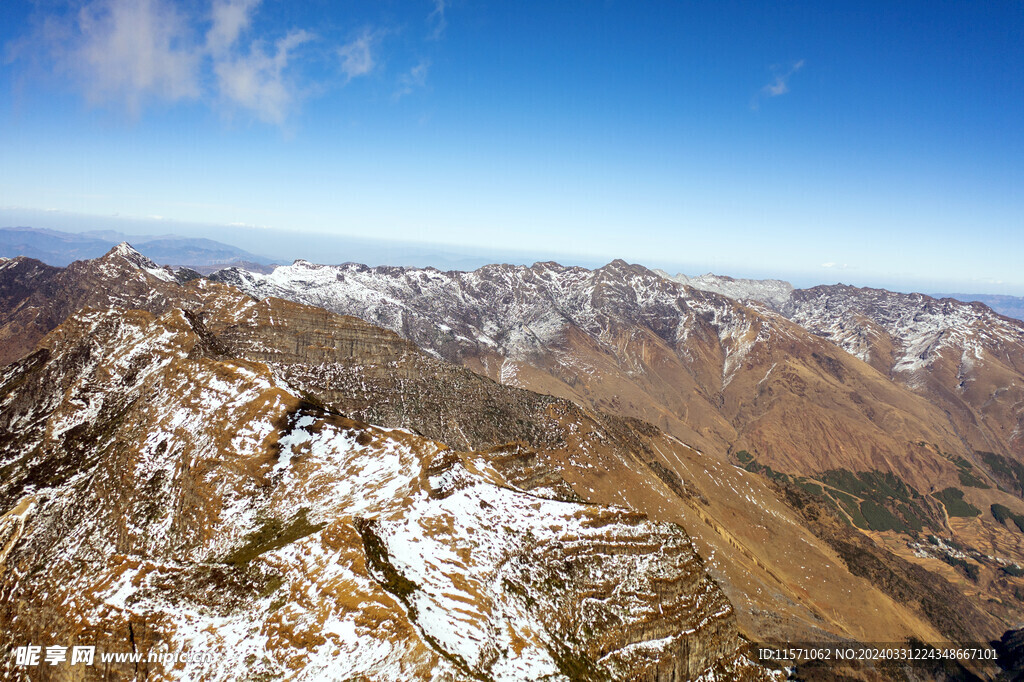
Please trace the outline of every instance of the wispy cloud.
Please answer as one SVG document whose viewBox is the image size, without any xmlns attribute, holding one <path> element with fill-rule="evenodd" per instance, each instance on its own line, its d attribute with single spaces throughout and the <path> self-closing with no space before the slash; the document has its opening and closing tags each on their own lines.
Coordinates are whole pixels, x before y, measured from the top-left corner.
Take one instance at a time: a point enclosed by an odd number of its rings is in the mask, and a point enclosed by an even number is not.
<svg viewBox="0 0 1024 682">
<path fill-rule="evenodd" d="M 262 40 L 252 40 L 246 50 L 239 46 L 240 39 L 251 27 L 253 14 L 262 0 L 213 0 L 210 15 L 210 27 L 206 34 L 206 53 L 210 58 L 219 96 L 222 101 L 249 111 L 260 120 L 282 126 L 298 98 L 298 86 L 286 77 L 286 70 L 297 48 L 315 37 L 302 29 L 293 29 L 275 43 L 272 53 L 268 53 Z"/>
<path fill-rule="evenodd" d="M 189 99 L 204 101 L 213 106 L 236 108 L 252 113 L 257 119 L 279 125 L 295 110 L 302 91 L 303 66 L 297 58 L 299 47 L 313 39 L 313 34 L 299 27 L 281 31 L 285 34 L 269 44 L 263 37 L 249 36 L 261 0 L 208 0 L 207 4 L 173 2 L 169 0 L 83 0 L 77 10 L 59 11 L 50 4 L 40 4 L 34 30 L 7 45 L 8 60 L 40 64 L 81 92 L 89 103 L 122 108 L 135 118 L 149 105 Z"/>
<path fill-rule="evenodd" d="M 447 26 L 446 11 L 448 4 L 448 0 L 432 0 L 434 8 L 428 16 L 428 24 L 430 28 L 429 38 L 436 41 L 442 37 Z"/>
<path fill-rule="evenodd" d="M 792 64 L 786 71 L 780 73 L 776 73 L 773 82 L 763 87 L 761 91 L 770 97 L 775 97 L 789 92 L 789 79 L 796 73 L 801 70 L 804 65 L 804 61 L 802 59 Z"/>
<path fill-rule="evenodd" d="M 338 54 L 341 60 L 341 68 L 346 77 L 346 82 L 354 78 L 368 74 L 373 70 L 376 65 L 374 54 L 375 46 L 379 38 L 379 33 L 365 28 L 358 37 L 338 49 Z"/>
<path fill-rule="evenodd" d="M 769 83 L 762 87 L 752 101 L 752 108 L 757 109 L 762 98 L 774 98 L 790 92 L 789 83 L 792 77 L 803 68 L 805 61 L 801 59 L 785 67 L 775 66 L 772 67 L 773 75 L 773 80 Z"/>
<path fill-rule="evenodd" d="M 211 26 L 206 36 L 207 49 L 214 55 L 220 55 L 231 49 L 236 43 L 240 36 L 251 25 L 252 13 L 259 4 L 261 0 L 215 0 L 212 5 L 211 12 Z"/>
<path fill-rule="evenodd" d="M 303 44 L 313 39 L 313 34 L 300 29 L 291 31 L 288 35 L 277 41 L 273 54 L 267 54 L 261 42 L 253 43 L 248 54 L 234 59 L 216 62 L 214 69 L 222 96 L 233 103 L 249 110 L 261 120 L 279 125 L 283 124 L 297 96 L 296 89 L 285 77 L 285 71 L 293 51 Z"/>
<path fill-rule="evenodd" d="M 52 46 L 58 69 L 77 79 L 89 102 L 119 101 L 133 114 L 138 114 L 145 100 L 152 97 L 170 101 L 199 97 L 200 56 L 191 38 L 186 19 L 177 13 L 173 6 L 158 0 L 104 0 L 85 4 L 76 15 L 78 33 L 71 42 Z"/>
<path fill-rule="evenodd" d="M 278 26 L 260 21 L 261 0 L 75 0 L 65 3 L 38 2 L 33 27 L 5 45 L 7 63 L 21 62 L 53 74 L 83 94 L 88 103 L 122 109 L 135 118 L 149 106 L 193 99 L 230 114 L 238 110 L 273 125 L 284 125 L 311 93 L 322 92 L 383 68 L 382 48 L 387 29 L 371 26 L 349 35 L 348 43 L 298 27 Z M 395 101 L 425 87 L 431 62 L 424 58 L 407 71 L 395 73 Z M 429 0 L 427 41 L 441 38 L 446 28 L 450 0 Z M 316 46 L 304 47 L 316 39 Z"/>
<path fill-rule="evenodd" d="M 852 268 L 847 264 L 839 264 L 835 262 L 828 262 L 820 264 L 822 268 L 831 269 L 846 270 Z"/>
<path fill-rule="evenodd" d="M 393 96 L 396 100 L 413 93 L 416 90 L 425 87 L 430 64 L 429 60 L 421 60 L 418 64 L 413 67 L 407 72 L 401 75 L 398 80 L 398 88 Z"/>
</svg>

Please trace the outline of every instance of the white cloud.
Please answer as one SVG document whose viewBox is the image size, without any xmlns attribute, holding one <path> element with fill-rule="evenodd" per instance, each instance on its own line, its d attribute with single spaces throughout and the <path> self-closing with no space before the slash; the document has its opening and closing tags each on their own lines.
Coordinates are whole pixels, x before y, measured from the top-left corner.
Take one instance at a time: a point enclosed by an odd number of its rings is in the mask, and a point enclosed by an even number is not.
<svg viewBox="0 0 1024 682">
<path fill-rule="evenodd" d="M 835 262 L 827 262 L 821 264 L 821 268 L 846 270 L 850 268 L 849 264 L 839 264 Z"/>
<path fill-rule="evenodd" d="M 346 43 L 330 43 L 329 36 L 317 38 L 329 43 L 322 49 L 299 49 L 315 35 L 299 27 L 275 26 L 259 19 L 263 0 L 69 0 L 37 3 L 31 27 L 5 44 L 5 61 L 48 71 L 81 92 L 91 104 L 122 108 L 135 117 L 150 105 L 194 99 L 206 104 L 249 112 L 260 120 L 282 126 L 306 94 L 325 91 L 327 83 L 314 81 L 315 67 L 331 66 L 319 73 L 336 73 L 338 67 L 345 82 L 380 69 L 383 29 L 367 27 Z M 394 100 L 425 87 L 430 60 L 423 60 L 397 77 Z M 438 39 L 445 29 L 449 0 L 429 0 L 431 9 L 427 20 L 432 29 L 429 39 Z"/>
<path fill-rule="evenodd" d="M 313 35 L 303 30 L 293 30 L 285 37 L 276 42 L 274 55 L 268 55 L 259 41 L 252 44 L 248 55 L 215 63 L 214 69 L 222 97 L 253 112 L 261 120 L 280 125 L 284 122 L 296 98 L 296 87 L 285 78 L 285 70 L 294 49 L 313 39 Z"/>
<path fill-rule="evenodd" d="M 207 49 L 214 54 L 221 54 L 233 47 L 242 33 L 250 27 L 252 11 L 259 5 L 260 0 L 215 0 L 212 5 L 211 12 L 211 26 L 206 36 Z"/>
<path fill-rule="evenodd" d="M 774 98 L 790 92 L 789 83 L 794 74 L 795 74 L 803 68 L 805 61 L 802 59 L 793 63 L 783 71 L 781 67 L 773 66 L 774 77 L 772 81 L 761 88 L 761 89 L 753 98 L 751 103 L 752 109 L 758 110 L 761 98 Z"/>
<path fill-rule="evenodd" d="M 145 99 L 153 97 L 171 101 L 200 96 L 199 77 L 200 58 L 190 38 L 187 24 L 171 5 L 160 0 L 102 0 L 84 5 L 77 15 L 77 34 L 71 44 L 55 46 L 58 69 L 74 74 L 89 100 L 94 103 L 113 100 L 122 102 L 133 115 L 139 112 Z"/>
<path fill-rule="evenodd" d="M 394 94 L 396 100 L 412 93 L 417 89 L 425 87 L 427 75 L 430 67 L 430 62 L 426 60 L 421 60 L 417 65 L 413 67 L 407 72 L 401 75 L 398 80 L 398 88 Z"/>
<path fill-rule="evenodd" d="M 292 29 L 268 51 L 263 40 L 241 40 L 252 26 L 253 16 L 262 0 L 209 0 L 208 13 L 193 3 L 191 13 L 180 12 L 171 0 L 87 0 L 76 13 L 44 15 L 34 39 L 58 74 L 69 77 L 91 103 L 123 105 L 128 112 L 136 116 L 152 100 L 171 101 L 202 98 L 209 102 L 226 102 L 252 112 L 258 119 L 280 125 L 294 109 L 299 90 L 296 77 L 289 79 L 288 66 L 294 66 L 294 50 L 314 36 L 305 30 Z M 23 56 L 31 39 L 17 40 L 17 57 Z"/>
<path fill-rule="evenodd" d="M 357 38 L 338 49 L 338 54 L 341 59 L 341 68 L 346 77 L 346 82 L 356 77 L 365 75 L 371 72 L 375 66 L 373 50 L 378 35 L 367 28 Z"/>
<path fill-rule="evenodd" d="M 313 35 L 305 30 L 293 29 L 283 38 L 276 42 L 273 54 L 267 54 L 262 41 L 254 40 L 249 44 L 247 54 L 240 54 L 236 47 L 240 38 L 250 28 L 253 13 L 262 0 L 213 0 L 211 11 L 211 25 L 206 37 L 206 47 L 213 61 L 212 67 L 221 99 L 248 110 L 261 120 L 278 125 L 283 124 L 298 98 L 296 84 L 286 77 L 286 70 L 296 48 L 313 39 Z"/>
</svg>

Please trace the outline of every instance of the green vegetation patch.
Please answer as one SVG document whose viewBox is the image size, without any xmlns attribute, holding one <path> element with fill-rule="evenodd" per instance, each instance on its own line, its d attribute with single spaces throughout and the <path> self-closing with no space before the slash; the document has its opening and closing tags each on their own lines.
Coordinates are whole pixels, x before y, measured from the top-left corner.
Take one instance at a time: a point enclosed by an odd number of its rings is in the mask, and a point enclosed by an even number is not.
<svg viewBox="0 0 1024 682">
<path fill-rule="evenodd" d="M 969 471 L 960 471 L 958 474 L 961 485 L 983 489 L 987 489 L 991 487 L 973 473 Z"/>
<path fill-rule="evenodd" d="M 907 485 L 903 480 L 891 473 L 878 471 L 864 471 L 855 473 L 847 470 L 838 469 L 828 471 L 822 474 L 821 480 L 831 486 L 860 497 L 878 502 L 889 498 L 903 501 L 908 503 L 915 499 L 921 499 L 921 495 L 913 488 Z"/>
<path fill-rule="evenodd" d="M 1016 514 L 1011 510 L 1003 505 L 996 503 L 991 505 L 990 510 L 993 516 L 997 521 L 1005 526 L 1007 520 L 1012 521 L 1022 533 L 1024 530 L 1024 515 Z"/>
<path fill-rule="evenodd" d="M 744 466 L 744 469 L 752 473 L 764 475 L 768 478 L 781 483 L 788 483 L 792 481 L 791 477 L 787 474 L 773 470 L 770 466 L 761 464 L 753 458 L 749 463 Z"/>
<path fill-rule="evenodd" d="M 905 503 L 897 503 L 897 507 L 900 516 L 911 530 L 918 532 L 922 531 L 926 526 L 930 526 L 927 516 L 920 513 L 923 511 L 921 507 Z"/>
<path fill-rule="evenodd" d="M 391 563 L 385 546 L 380 538 L 374 531 L 370 522 L 360 519 L 357 523 L 357 530 L 360 534 L 362 539 L 366 556 L 371 566 L 383 578 L 381 582 L 383 587 L 389 592 L 399 597 L 404 603 L 418 589 L 417 585 L 399 572 Z"/>
<path fill-rule="evenodd" d="M 950 487 L 938 492 L 932 494 L 933 496 L 941 501 L 945 507 L 948 515 L 951 517 L 971 517 L 978 516 L 981 511 L 963 499 L 964 492 L 958 488 Z"/>
<path fill-rule="evenodd" d="M 794 479 L 794 483 L 801 488 L 810 493 L 819 497 L 824 497 L 824 488 L 819 484 L 811 481 L 805 477 L 800 476 Z"/>
<path fill-rule="evenodd" d="M 892 473 L 877 471 L 854 472 L 836 468 L 823 473 L 820 479 L 831 488 L 827 492 L 834 497 L 847 512 L 858 527 L 879 531 L 894 530 L 905 533 L 919 532 L 925 528 L 937 528 L 937 520 L 926 505 L 923 496 L 914 488 Z"/>
<path fill-rule="evenodd" d="M 906 533 L 910 531 L 909 526 L 882 505 L 870 499 L 861 502 L 860 509 L 869 529 L 880 531 L 884 531 L 893 530 Z"/>
<path fill-rule="evenodd" d="M 974 468 L 972 464 L 962 456 L 957 456 L 947 455 L 947 458 L 959 468 L 958 474 L 961 485 L 983 489 L 987 489 L 991 487 L 973 471 Z"/>
<path fill-rule="evenodd" d="M 851 471 L 841 469 L 825 471 L 820 477 L 823 482 L 834 488 L 856 495 L 864 495 L 868 490 L 867 486 Z"/>
<path fill-rule="evenodd" d="M 220 562 L 236 566 L 244 566 L 257 556 L 266 552 L 276 550 L 323 529 L 326 523 L 312 524 L 307 519 L 308 509 L 302 508 L 294 517 L 287 522 L 283 522 L 277 519 L 271 519 L 264 522 L 260 528 L 247 536 L 243 545 L 236 549 Z"/>
<path fill-rule="evenodd" d="M 893 530 L 905 533 L 919 532 L 926 528 L 936 529 L 942 524 L 917 490 L 892 473 L 877 471 L 854 472 L 842 469 L 829 470 L 820 475 L 817 480 L 802 476 L 793 476 L 773 470 L 770 466 L 762 464 L 746 450 L 736 451 L 736 457 L 747 471 L 765 476 L 780 483 L 791 483 L 844 512 L 843 519 L 859 528 L 881 531 Z"/>
<path fill-rule="evenodd" d="M 992 452 L 982 451 L 975 452 L 989 468 L 998 480 L 1012 491 L 1019 493 L 1024 493 L 1024 465 L 1005 457 Z"/>
<path fill-rule="evenodd" d="M 940 558 L 948 564 L 962 571 L 970 581 L 978 583 L 980 573 L 978 565 L 974 563 L 961 558 L 952 556 L 944 553 Z"/>
<path fill-rule="evenodd" d="M 1012 520 L 1014 516 L 1013 512 L 1005 506 L 997 503 L 995 503 L 990 506 L 991 515 L 1000 523 L 1004 525 L 1007 520 Z"/>
<path fill-rule="evenodd" d="M 869 527 L 867 521 L 861 512 L 859 501 L 853 496 L 841 491 L 833 489 L 829 489 L 828 494 L 837 502 L 841 509 L 845 511 L 854 525 L 862 529 L 866 529 Z"/>
</svg>

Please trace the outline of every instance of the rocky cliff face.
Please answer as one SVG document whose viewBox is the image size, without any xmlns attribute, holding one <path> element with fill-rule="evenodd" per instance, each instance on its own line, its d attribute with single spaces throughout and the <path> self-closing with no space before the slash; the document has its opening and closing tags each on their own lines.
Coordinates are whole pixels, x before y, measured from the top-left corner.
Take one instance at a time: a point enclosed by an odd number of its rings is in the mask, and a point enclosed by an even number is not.
<svg viewBox="0 0 1024 682">
<path fill-rule="evenodd" d="M 739 656 L 734 613 L 680 527 L 619 508 L 580 504 L 556 484 L 524 489 L 509 482 L 485 454 L 462 453 L 409 432 L 369 426 L 310 403 L 264 363 L 238 356 L 190 313 L 174 307 L 159 315 L 137 310 L 82 310 L 45 336 L 35 352 L 5 369 L 0 379 L 1 505 L 4 545 L 0 574 L 2 647 L 27 642 L 94 644 L 106 651 L 207 651 L 216 659 L 166 666 L 148 661 L 62 671 L 112 679 L 231 679 L 286 675 L 295 679 L 362 676 L 374 679 L 685 679 L 716 671 L 757 680 L 765 673 Z M 378 347 L 381 337 L 360 332 L 332 341 L 344 348 Z M 6 657 L 7 674 L 19 673 Z M 405 344 L 384 332 L 397 349 Z"/>
</svg>

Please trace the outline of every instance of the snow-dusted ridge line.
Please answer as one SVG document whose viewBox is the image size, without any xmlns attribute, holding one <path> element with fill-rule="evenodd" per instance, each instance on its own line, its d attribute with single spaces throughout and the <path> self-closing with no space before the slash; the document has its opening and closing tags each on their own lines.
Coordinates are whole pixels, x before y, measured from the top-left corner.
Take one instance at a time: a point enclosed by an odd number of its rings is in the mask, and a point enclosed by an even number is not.
<svg viewBox="0 0 1024 682">
<path fill-rule="evenodd" d="M 560 352 L 567 328 L 575 327 L 614 351 L 616 325 L 626 328 L 639 324 L 657 331 L 665 342 L 685 353 L 685 342 L 696 326 L 710 323 L 734 365 L 755 340 L 765 340 L 768 329 L 780 326 L 771 316 L 737 306 L 730 298 L 668 280 L 643 267 L 618 260 L 594 270 L 548 262 L 529 266 L 489 265 L 470 272 L 443 272 L 430 268 L 369 267 L 361 264 L 317 265 L 304 261 L 278 267 L 266 275 L 235 268 L 224 269 L 210 277 L 238 288 L 255 298 L 278 297 L 354 316 L 396 332 L 436 356 L 456 361 L 467 355 L 496 353 L 515 362 L 527 362 L 535 352 Z M 502 375 L 514 381 L 515 368 L 509 367 Z"/>
<path fill-rule="evenodd" d="M 878 289 L 833 285 L 797 291 L 781 312 L 811 332 L 824 336 L 849 352 L 865 360 L 870 358 L 874 339 L 881 331 L 891 336 L 898 346 L 891 370 L 899 375 L 924 371 L 948 349 L 961 356 L 964 363 L 982 361 L 986 352 L 996 356 L 1005 355 L 1005 346 L 1024 346 L 1024 322 L 1003 316 L 980 302 L 965 303 L 951 298 L 938 299 L 919 293 L 905 294 Z"/>
<path fill-rule="evenodd" d="M 756 301 L 777 309 L 786 303 L 795 289 L 793 285 L 786 281 L 774 279 L 757 280 L 753 279 L 740 279 L 708 273 L 700 276 L 690 277 L 680 273 L 673 276 L 663 270 L 654 269 L 656 273 L 667 279 L 702 290 L 721 294 L 740 301 Z"/>
<path fill-rule="evenodd" d="M 298 261 L 263 275 L 231 267 L 212 276 L 237 287 L 255 298 L 276 296 L 350 314 L 395 331 L 436 356 L 451 360 L 494 351 L 513 363 L 527 362 L 534 351 L 557 349 L 567 326 L 574 325 L 603 343 L 609 340 L 609 322 L 621 317 L 624 323 L 647 322 L 683 354 L 698 316 L 710 320 L 720 338 L 727 357 L 722 376 L 723 387 L 751 344 L 767 340 L 772 332 L 785 334 L 785 327 L 772 320 L 775 312 L 864 361 L 870 361 L 880 332 L 892 337 L 896 353 L 890 371 L 907 377 L 912 388 L 918 385 L 912 375 L 925 370 L 948 348 L 960 355 L 967 364 L 983 360 L 983 348 L 998 356 L 1000 343 L 1024 344 L 1024 322 L 1002 316 L 983 304 L 839 285 L 797 289 L 783 280 L 748 280 L 708 274 L 696 277 L 674 276 L 618 261 L 594 270 L 545 262 L 529 266 L 489 265 L 470 272 L 443 272 L 430 268 L 369 267 L 357 264 L 330 266 Z M 516 382 L 516 364 L 502 365 L 501 378 Z M 758 318 L 759 329 L 756 340 L 749 339 L 754 317 Z M 748 307 L 736 310 L 729 300 L 745 303 Z"/>
</svg>

